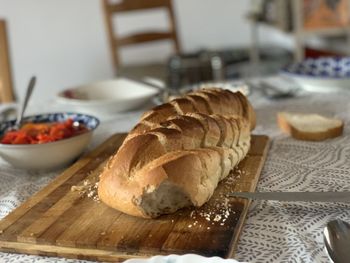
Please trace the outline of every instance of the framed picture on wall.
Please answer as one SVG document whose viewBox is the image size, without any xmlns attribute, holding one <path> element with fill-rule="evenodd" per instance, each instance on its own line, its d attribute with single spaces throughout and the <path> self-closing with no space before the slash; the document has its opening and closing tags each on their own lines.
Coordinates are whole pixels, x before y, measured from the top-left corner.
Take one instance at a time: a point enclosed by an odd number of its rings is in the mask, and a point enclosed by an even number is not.
<svg viewBox="0 0 350 263">
<path fill-rule="evenodd" d="M 304 26 L 305 29 L 325 28 L 330 27 L 340 27 L 349 25 L 349 0 L 303 0 Z"/>
</svg>

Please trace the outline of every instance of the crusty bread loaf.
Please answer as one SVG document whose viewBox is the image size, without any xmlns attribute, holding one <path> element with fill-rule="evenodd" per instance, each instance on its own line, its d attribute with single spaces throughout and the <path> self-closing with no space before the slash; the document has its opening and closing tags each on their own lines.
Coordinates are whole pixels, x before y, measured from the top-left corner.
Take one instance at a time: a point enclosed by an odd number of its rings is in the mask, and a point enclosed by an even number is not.
<svg viewBox="0 0 350 263">
<path fill-rule="evenodd" d="M 157 217 L 162 214 L 171 213 L 181 208 L 192 205 L 201 206 L 211 197 L 219 181 L 226 177 L 229 173 L 246 155 L 250 146 L 250 131 L 255 125 L 255 113 L 248 100 L 240 92 L 234 93 L 226 90 L 208 89 L 191 93 L 185 96 L 154 108 L 143 115 L 138 125 L 131 131 L 118 151 L 108 162 L 100 177 L 98 192 L 100 199 L 109 206 L 131 215 L 149 218 Z"/>
<path fill-rule="evenodd" d="M 300 113 L 282 112 L 278 112 L 277 118 L 278 124 L 282 131 L 290 135 L 294 138 L 302 140 L 315 141 L 319 141 L 324 140 L 329 138 L 333 138 L 341 135 L 343 131 L 343 121 L 339 119 L 333 118 L 328 118 L 318 114 L 306 114 Z"/>
</svg>

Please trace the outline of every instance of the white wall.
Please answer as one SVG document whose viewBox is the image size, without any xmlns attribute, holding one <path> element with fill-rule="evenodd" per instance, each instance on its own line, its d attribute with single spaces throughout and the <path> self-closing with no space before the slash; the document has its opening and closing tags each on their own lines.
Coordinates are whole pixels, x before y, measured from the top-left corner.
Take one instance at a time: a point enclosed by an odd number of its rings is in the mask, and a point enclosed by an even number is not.
<svg viewBox="0 0 350 263">
<path fill-rule="evenodd" d="M 7 19 L 9 36 L 14 83 L 17 94 L 21 100 L 30 75 L 36 74 L 38 78 L 37 86 L 33 96 L 33 100 L 40 100 L 52 98 L 59 90 L 81 84 L 113 77 L 113 73 L 100 2 L 99 0 L 0 0 L 0 17 Z M 211 48 L 239 46 L 248 44 L 250 40 L 249 25 L 244 17 L 249 7 L 249 1 L 245 0 L 174 0 L 174 6 L 177 17 L 179 37 L 184 51 L 194 51 L 200 48 Z M 165 59 L 171 52 L 171 45 L 161 43 L 153 47 L 132 48 L 123 52 L 123 59 L 128 63 Z M 151 24 L 164 26 L 166 20 L 163 14 L 157 13 L 143 15 L 137 22 L 126 17 L 118 18 L 116 22 L 123 33 L 132 30 L 136 30 L 138 26 L 145 25 L 146 18 L 152 17 Z"/>
<path fill-rule="evenodd" d="M 245 0 L 185 0 L 187 1 L 176 0 L 176 9 L 179 19 L 178 24 L 181 32 L 180 34 L 185 50 L 195 50 L 198 48 L 211 48 L 237 46 L 244 45 L 249 43 L 250 37 L 249 25 L 245 17 L 246 14 L 249 8 L 249 1 Z"/>
<path fill-rule="evenodd" d="M 0 0 L 0 17 L 5 18 L 8 23 L 9 39 L 11 51 L 11 58 L 15 88 L 21 99 L 31 74 L 37 75 L 38 79 L 37 86 L 33 95 L 33 100 L 53 97 L 57 91 L 66 87 L 112 76 L 111 64 L 108 58 L 108 51 L 102 26 L 103 24 L 98 1 L 86 0 Z"/>
</svg>

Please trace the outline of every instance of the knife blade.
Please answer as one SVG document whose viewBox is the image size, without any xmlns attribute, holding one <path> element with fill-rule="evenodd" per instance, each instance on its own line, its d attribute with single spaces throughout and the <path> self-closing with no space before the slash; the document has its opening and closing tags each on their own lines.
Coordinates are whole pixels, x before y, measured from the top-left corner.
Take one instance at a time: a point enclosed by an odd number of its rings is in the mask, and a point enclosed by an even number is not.
<svg viewBox="0 0 350 263">
<path fill-rule="evenodd" d="M 239 197 L 251 199 L 262 200 L 267 200 L 290 201 L 294 201 L 317 202 L 350 202 L 350 192 L 233 192 L 228 194 L 228 196 L 233 197 Z"/>
</svg>

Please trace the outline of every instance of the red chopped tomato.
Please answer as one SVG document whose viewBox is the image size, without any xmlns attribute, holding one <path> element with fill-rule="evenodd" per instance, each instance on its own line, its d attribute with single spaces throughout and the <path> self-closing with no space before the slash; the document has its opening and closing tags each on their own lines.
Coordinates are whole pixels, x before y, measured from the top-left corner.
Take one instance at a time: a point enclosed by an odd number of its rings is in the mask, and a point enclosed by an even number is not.
<svg viewBox="0 0 350 263">
<path fill-rule="evenodd" d="M 27 123 L 21 127 L 21 129 L 17 131 L 10 131 L 5 134 L 1 139 L 1 143 L 6 144 L 40 144 L 60 140 L 66 138 L 72 137 L 87 131 L 87 129 L 84 125 L 80 125 L 77 127 L 73 126 L 74 122 L 72 119 L 68 119 L 64 122 L 60 123 L 59 122 L 53 123 Z"/>
<path fill-rule="evenodd" d="M 46 143 L 54 141 L 55 139 L 50 136 L 46 134 L 39 134 L 36 136 L 36 140 L 35 143 L 42 144 L 42 143 Z"/>
</svg>

